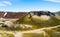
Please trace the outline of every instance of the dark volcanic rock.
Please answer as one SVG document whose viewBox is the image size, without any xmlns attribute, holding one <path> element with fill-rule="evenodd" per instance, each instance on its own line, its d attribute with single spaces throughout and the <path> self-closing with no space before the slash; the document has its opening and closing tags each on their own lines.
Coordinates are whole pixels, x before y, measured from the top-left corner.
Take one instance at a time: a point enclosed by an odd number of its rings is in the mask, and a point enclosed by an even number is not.
<svg viewBox="0 0 60 37">
<path fill-rule="evenodd" d="M 32 13 L 34 15 L 40 16 L 43 15 L 51 16 L 55 16 L 55 14 L 50 12 L 51 11 L 31 11 L 33 12 L 29 12 Z"/>
</svg>

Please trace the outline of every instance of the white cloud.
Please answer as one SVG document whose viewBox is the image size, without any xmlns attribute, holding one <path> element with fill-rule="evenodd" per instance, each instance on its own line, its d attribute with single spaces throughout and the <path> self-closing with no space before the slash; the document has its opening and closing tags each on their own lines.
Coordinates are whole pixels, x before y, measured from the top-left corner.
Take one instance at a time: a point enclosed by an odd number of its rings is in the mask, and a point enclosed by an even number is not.
<svg viewBox="0 0 60 37">
<path fill-rule="evenodd" d="M 0 3 L 0 7 L 3 6 L 7 6 L 4 4 Z"/>
<path fill-rule="evenodd" d="M 47 1 L 56 2 L 60 2 L 60 0 L 44 0 Z"/>
<path fill-rule="evenodd" d="M 12 5 L 12 3 L 8 1 L 3 1 L 3 3 L 8 5 Z"/>
<path fill-rule="evenodd" d="M 1 1 L 0 3 L 0 7 L 2 6 L 6 6 L 11 5 L 13 4 L 9 1 Z"/>
</svg>

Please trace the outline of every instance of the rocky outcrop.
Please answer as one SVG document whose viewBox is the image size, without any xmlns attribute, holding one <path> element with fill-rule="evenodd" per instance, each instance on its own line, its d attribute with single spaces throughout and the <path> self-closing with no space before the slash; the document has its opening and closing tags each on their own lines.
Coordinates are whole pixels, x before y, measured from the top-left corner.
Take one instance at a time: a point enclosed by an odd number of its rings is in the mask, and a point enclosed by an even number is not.
<svg viewBox="0 0 60 37">
<path fill-rule="evenodd" d="M 39 16 L 44 15 L 51 16 L 55 16 L 55 14 L 50 12 L 51 11 L 32 11 L 29 13 L 33 13 L 31 14 Z"/>
</svg>

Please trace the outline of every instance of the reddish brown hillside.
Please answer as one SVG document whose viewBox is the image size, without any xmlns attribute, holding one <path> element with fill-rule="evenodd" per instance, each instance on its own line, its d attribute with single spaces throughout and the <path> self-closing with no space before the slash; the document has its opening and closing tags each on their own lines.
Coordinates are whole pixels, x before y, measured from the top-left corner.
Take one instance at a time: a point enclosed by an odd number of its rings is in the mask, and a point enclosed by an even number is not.
<svg viewBox="0 0 60 37">
<path fill-rule="evenodd" d="M 4 12 L 0 12 L 0 17 L 1 19 L 4 15 Z"/>
<path fill-rule="evenodd" d="M 27 15 L 27 12 L 7 12 L 7 13 L 4 17 L 5 12 L 0 12 L 0 19 L 1 17 L 4 18 L 12 18 L 10 19 L 15 18 L 21 18 L 26 15 Z"/>
</svg>

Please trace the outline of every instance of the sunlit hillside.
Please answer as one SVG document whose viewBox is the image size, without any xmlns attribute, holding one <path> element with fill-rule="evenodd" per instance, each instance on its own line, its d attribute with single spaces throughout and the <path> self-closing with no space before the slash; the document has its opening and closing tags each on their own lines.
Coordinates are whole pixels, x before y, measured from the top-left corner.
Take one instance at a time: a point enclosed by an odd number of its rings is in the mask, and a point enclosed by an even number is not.
<svg viewBox="0 0 60 37">
<path fill-rule="evenodd" d="M 18 23 L 13 23 L 15 26 L 16 24 L 16 26 L 9 28 L 11 27 L 0 27 L 0 37 L 58 37 L 56 36 L 60 37 L 60 18 L 59 20 L 60 16 L 58 19 L 57 16 L 50 16 L 44 15 L 38 16 L 36 15 L 30 16 L 29 12 L 28 14 L 16 21 Z"/>
<path fill-rule="evenodd" d="M 54 26 L 59 25 L 60 25 L 60 20 L 54 16 L 45 16 L 47 15 L 43 16 L 39 16 L 41 17 L 35 16 L 32 17 L 34 18 L 30 18 L 28 14 L 27 16 L 23 17 L 23 19 L 17 20 L 22 24 L 24 24 L 33 25 L 39 28 L 46 27 Z"/>
</svg>

